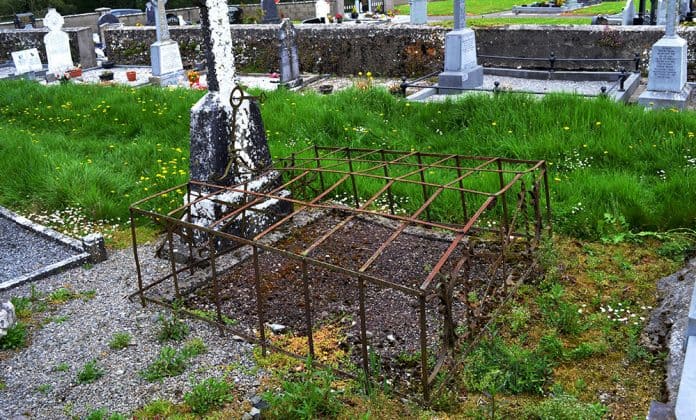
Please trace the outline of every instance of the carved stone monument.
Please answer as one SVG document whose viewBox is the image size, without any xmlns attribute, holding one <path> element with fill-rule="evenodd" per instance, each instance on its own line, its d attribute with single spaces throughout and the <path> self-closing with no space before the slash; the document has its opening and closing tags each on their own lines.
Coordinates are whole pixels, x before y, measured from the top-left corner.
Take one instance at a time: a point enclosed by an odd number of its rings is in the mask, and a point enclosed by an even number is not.
<svg viewBox="0 0 696 420">
<path fill-rule="evenodd" d="M 283 86 L 291 88 L 302 85 L 303 81 L 300 75 L 298 50 L 296 40 L 296 31 L 289 19 L 284 19 L 278 31 L 278 35 L 280 54 L 280 81 Z"/>
<path fill-rule="evenodd" d="M 226 0 L 201 0 L 201 23 L 206 52 L 209 92 L 193 106 L 191 113 L 190 174 L 191 180 L 222 186 L 244 185 L 244 189 L 251 192 L 265 192 L 276 189 L 280 184 L 279 173 L 272 170 L 272 163 L 259 106 L 253 98 L 246 96 L 237 84 Z M 224 227 L 224 231 L 238 236 L 251 237 L 276 220 L 277 215 L 286 214 L 290 209 L 289 203 L 273 199 L 259 198 L 257 204 L 247 212 L 246 224 L 233 220 Z M 190 222 L 203 226 L 207 226 L 250 198 L 239 192 L 223 192 L 192 204 Z M 214 193 L 218 188 L 201 187 L 193 190 L 191 200 L 198 200 L 204 195 Z M 289 195 L 288 191 L 281 191 L 280 195 Z"/>
<path fill-rule="evenodd" d="M 474 30 L 466 28 L 465 0 L 454 0 L 454 30 L 446 34 L 445 43 L 445 61 L 444 72 L 440 73 L 438 79 L 438 94 L 454 94 L 461 93 L 461 89 L 477 88 L 483 84 L 483 68 L 477 62 Z"/>
<path fill-rule="evenodd" d="M 683 109 L 690 96 L 692 88 L 687 83 L 687 42 L 676 34 L 677 12 L 677 0 L 668 0 L 667 15 L 665 31 L 665 35 L 652 46 L 650 59 L 647 90 L 640 95 L 638 102 L 643 105 L 652 108 L 673 107 Z"/>
<path fill-rule="evenodd" d="M 155 14 L 157 41 L 150 47 L 153 82 L 163 85 L 175 84 L 183 73 L 183 67 L 178 44 L 170 38 L 169 29 L 167 23 L 165 7 L 167 0 L 150 0 L 157 6 L 157 11 Z"/>
<path fill-rule="evenodd" d="M 54 8 L 49 8 L 47 13 L 43 21 L 45 26 L 49 28 L 49 32 L 44 37 L 48 66 L 48 73 L 61 75 L 66 71 L 74 66 L 70 50 L 69 36 L 62 29 L 64 23 L 64 19 Z"/>
<path fill-rule="evenodd" d="M 275 0 L 262 0 L 261 2 L 263 13 L 262 24 L 277 24 L 281 22 L 278 12 Z"/>
<path fill-rule="evenodd" d="M 27 50 L 17 51 L 11 53 L 15 70 L 15 74 L 19 75 L 28 73 L 39 72 L 43 70 L 43 66 L 40 60 L 39 53 L 35 47 Z"/>
</svg>

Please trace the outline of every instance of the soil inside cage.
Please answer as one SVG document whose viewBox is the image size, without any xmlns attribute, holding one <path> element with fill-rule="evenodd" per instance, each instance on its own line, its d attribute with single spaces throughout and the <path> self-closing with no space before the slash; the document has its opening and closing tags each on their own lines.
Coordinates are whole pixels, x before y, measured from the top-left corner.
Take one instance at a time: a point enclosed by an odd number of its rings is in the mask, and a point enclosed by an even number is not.
<svg viewBox="0 0 696 420">
<path fill-rule="evenodd" d="M 306 254 L 310 259 L 293 258 L 271 251 L 259 252 L 258 259 L 263 320 L 265 324 L 281 324 L 289 330 L 284 333 L 307 337 L 307 302 L 310 307 L 312 327 L 315 332 L 326 326 L 340 331 L 339 345 L 348 355 L 341 366 L 344 370 L 355 370 L 362 362 L 360 303 L 358 277 L 313 263 L 311 259 L 349 270 L 358 271 L 393 234 L 398 224 L 385 218 L 361 215 L 353 216 L 348 212 L 333 210 L 309 223 L 293 230 L 273 247 L 300 255 L 337 226 L 342 226 Z M 498 288 L 509 273 L 517 268 L 508 265 L 492 268 L 500 249 L 492 243 L 469 239 L 459 243 L 441 270 L 444 276 L 439 276 L 427 292 L 425 318 L 429 370 L 433 367 L 436 357 L 443 347 L 444 308 L 438 284 L 453 278 L 452 317 L 458 331 L 463 333 L 471 324 L 471 316 L 484 302 L 497 300 L 502 290 Z M 365 323 L 370 359 L 379 361 L 377 374 L 404 388 L 414 391 L 420 380 L 421 340 L 419 297 L 401 290 L 365 280 Z M 409 227 L 392 241 L 364 272 L 370 276 L 412 289 L 417 289 L 452 243 L 452 234 L 426 229 Z M 214 312 L 217 292 L 222 314 L 235 323 L 236 328 L 257 334 L 260 324 L 256 288 L 256 270 L 253 258 L 248 258 L 218 278 L 216 288 L 209 282 L 189 296 L 185 303 L 186 308 Z M 470 257 L 468 263 L 456 273 L 452 272 L 458 261 L 467 253 Z"/>
</svg>

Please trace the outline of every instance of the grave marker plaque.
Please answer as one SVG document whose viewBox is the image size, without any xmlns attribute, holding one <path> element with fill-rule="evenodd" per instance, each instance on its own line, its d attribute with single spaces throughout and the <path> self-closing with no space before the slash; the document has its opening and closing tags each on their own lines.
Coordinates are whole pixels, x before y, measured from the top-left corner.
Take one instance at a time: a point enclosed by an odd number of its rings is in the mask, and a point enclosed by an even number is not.
<svg viewBox="0 0 696 420">
<path fill-rule="evenodd" d="M 27 73 L 41 71 L 43 70 L 43 66 L 40 60 L 39 53 L 36 48 L 26 50 L 18 51 L 11 53 L 15 69 L 15 74 L 19 75 Z"/>
</svg>

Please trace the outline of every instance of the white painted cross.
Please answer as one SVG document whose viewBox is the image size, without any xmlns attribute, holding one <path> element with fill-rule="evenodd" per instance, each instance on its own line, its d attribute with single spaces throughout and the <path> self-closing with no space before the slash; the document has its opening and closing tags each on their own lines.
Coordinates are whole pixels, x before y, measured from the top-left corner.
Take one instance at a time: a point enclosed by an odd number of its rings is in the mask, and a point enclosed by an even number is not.
<svg viewBox="0 0 696 420">
<path fill-rule="evenodd" d="M 668 2 L 667 7 L 665 29 L 665 37 L 672 38 L 676 37 L 677 6 L 677 0 L 667 0 Z"/>
</svg>

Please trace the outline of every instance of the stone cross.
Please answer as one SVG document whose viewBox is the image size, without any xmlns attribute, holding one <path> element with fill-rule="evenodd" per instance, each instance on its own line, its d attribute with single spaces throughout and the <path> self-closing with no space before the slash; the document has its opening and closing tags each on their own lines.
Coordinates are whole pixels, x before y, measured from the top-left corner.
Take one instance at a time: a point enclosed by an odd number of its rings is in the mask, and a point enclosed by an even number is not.
<svg viewBox="0 0 696 420">
<path fill-rule="evenodd" d="M 168 0 L 151 0 L 157 7 L 157 11 L 155 15 L 157 41 L 164 41 L 170 39 L 169 29 L 168 27 L 165 7 Z"/>
<path fill-rule="evenodd" d="M 229 22 L 227 1 L 223 0 L 204 0 L 201 10 L 201 28 L 206 48 L 206 58 L 208 70 L 208 88 L 210 92 L 219 92 L 222 99 L 228 102 L 232 91 L 237 85 L 235 80 L 236 72 L 232 44 L 231 30 Z"/>
<path fill-rule="evenodd" d="M 250 191 L 268 191 L 278 188 L 280 180 L 279 173 L 271 170 L 271 158 L 259 105 L 253 98 L 247 97 L 237 84 L 228 11 L 227 0 L 199 0 L 202 32 L 206 51 L 209 91 L 191 108 L 190 143 L 190 180 L 223 186 L 230 186 L 246 183 L 244 188 Z M 250 209 L 245 223 L 243 215 L 233 219 L 223 228 L 226 232 L 249 238 L 260 232 L 276 220 L 278 214 L 286 214 L 291 208 L 288 202 L 275 199 L 266 199 Z M 228 191 L 216 195 L 210 200 L 200 200 L 191 205 L 189 222 L 207 227 L 234 208 L 246 202 L 249 198 L 240 192 Z M 212 192 L 208 188 L 193 186 L 191 197 L 194 201 L 201 194 Z M 217 225 L 216 230 L 224 227 Z"/>
<path fill-rule="evenodd" d="M 64 22 L 63 18 L 54 8 L 49 8 L 44 20 L 44 25 L 49 28 L 49 33 L 44 36 L 44 42 L 46 49 L 49 73 L 62 73 L 73 67 L 73 63 L 70 50 L 69 37 L 62 29 Z"/>
<path fill-rule="evenodd" d="M 462 29 L 466 28 L 466 19 L 465 0 L 454 0 L 454 31 Z"/>
<path fill-rule="evenodd" d="M 677 0 L 668 0 L 667 8 L 665 28 L 665 37 L 672 38 L 676 37 L 677 6 Z"/>
</svg>

